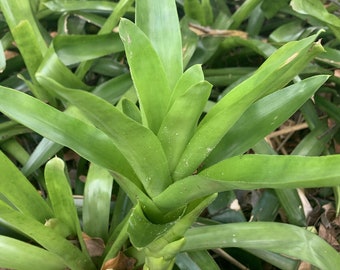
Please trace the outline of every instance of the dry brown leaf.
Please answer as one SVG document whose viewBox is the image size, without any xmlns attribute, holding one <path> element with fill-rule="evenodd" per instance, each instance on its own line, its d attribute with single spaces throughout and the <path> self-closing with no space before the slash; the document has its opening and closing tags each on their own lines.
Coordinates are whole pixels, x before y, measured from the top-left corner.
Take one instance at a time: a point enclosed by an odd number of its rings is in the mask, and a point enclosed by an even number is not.
<svg viewBox="0 0 340 270">
<path fill-rule="evenodd" d="M 130 270 L 134 269 L 134 266 L 136 262 L 136 259 L 128 257 L 122 252 L 119 252 L 119 253 L 116 257 L 105 262 L 105 263 L 101 269 L 102 270 Z"/>
<path fill-rule="evenodd" d="M 104 252 L 105 246 L 103 239 L 99 238 L 93 238 L 89 236 L 85 233 L 83 231 L 82 235 L 86 246 L 90 256 L 93 257 L 97 257 L 102 256 L 103 252 Z"/>
</svg>

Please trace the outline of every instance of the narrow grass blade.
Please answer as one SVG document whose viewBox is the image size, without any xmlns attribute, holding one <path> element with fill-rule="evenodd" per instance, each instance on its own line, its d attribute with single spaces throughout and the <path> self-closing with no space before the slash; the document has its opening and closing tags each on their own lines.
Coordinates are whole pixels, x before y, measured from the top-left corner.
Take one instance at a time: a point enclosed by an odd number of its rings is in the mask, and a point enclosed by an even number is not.
<svg viewBox="0 0 340 270">
<path fill-rule="evenodd" d="M 58 256 L 53 253 L 46 251 L 46 250 L 24 242 L 11 238 L 0 235 L 0 251 L 1 255 L 0 260 L 0 267 L 8 269 L 41 269 L 58 270 L 62 270 L 66 268 L 64 261 Z"/>
<path fill-rule="evenodd" d="M 313 44 L 316 36 L 312 36 L 303 40 L 295 42 L 291 42 L 283 46 L 272 55 L 267 60 L 257 71 L 255 74 L 245 81 L 238 85 L 217 103 L 202 120 L 195 134 L 186 148 L 178 163 L 174 176 L 175 179 L 180 179 L 193 173 L 212 151 L 223 137 L 249 107 L 260 98 L 277 90 L 286 84 L 306 66 L 306 64 L 312 60 L 314 56 L 323 50 L 320 44 Z"/>
<path fill-rule="evenodd" d="M 17 209 L 24 214 L 34 218 L 41 222 L 44 222 L 53 215 L 50 208 L 42 198 L 37 191 L 30 183 L 20 172 L 8 158 L 0 151 L 0 169 L 1 173 L 0 182 L 0 193 L 4 195 L 11 203 Z"/>
<path fill-rule="evenodd" d="M 235 189 L 241 189 L 245 190 L 263 188 L 294 188 L 313 187 L 336 186 L 340 184 L 339 176 L 340 176 L 339 164 L 340 160 L 340 155 L 325 156 L 319 157 L 287 156 L 259 155 L 244 155 L 227 159 L 203 171 L 197 175 L 190 176 L 174 183 L 158 196 L 154 198 L 154 202 L 158 207 L 168 209 L 174 209 L 191 201 L 213 193 L 218 192 Z"/>
<path fill-rule="evenodd" d="M 92 237 L 99 237 L 106 241 L 108 236 L 109 221 L 111 201 L 113 178 L 109 171 L 103 168 L 92 163 L 89 169 L 85 184 L 84 196 L 83 213 L 83 226 L 84 232 Z"/>
<path fill-rule="evenodd" d="M 84 91 L 75 90 L 66 88 L 52 80 L 37 75 L 40 83 L 52 91 L 63 97 L 73 105 L 78 107 L 93 123 L 97 127 L 108 135 L 119 150 L 126 158 L 143 185 L 148 194 L 152 197 L 157 195 L 169 185 L 171 180 L 167 160 L 161 145 L 158 139 L 154 133 L 145 127 L 125 115 L 114 106 L 104 100 Z"/>
<path fill-rule="evenodd" d="M 125 47 L 126 54 L 130 68 L 133 81 L 138 95 L 141 108 L 143 123 L 151 129 L 156 134 L 166 113 L 167 107 L 170 97 L 170 90 L 166 73 L 163 65 L 160 59 L 147 36 L 134 24 L 126 19 L 122 19 L 120 25 L 120 35 Z"/>
<path fill-rule="evenodd" d="M 186 242 L 181 251 L 197 250 L 221 247 L 235 247 L 251 249 L 261 249 L 286 255 L 290 257 L 297 258 L 308 262 L 322 269 L 335 269 L 340 263 L 340 255 L 328 244 L 322 239 L 316 235 L 304 229 L 292 225 L 268 222 L 256 222 L 252 223 L 238 223 L 199 227 L 193 228 L 188 231 L 185 236 Z"/>
<path fill-rule="evenodd" d="M 175 1 L 171 0 L 160 0 L 156 1 L 150 0 L 145 0 L 141 1 L 136 1 L 136 24 L 146 35 L 149 39 L 153 47 L 156 51 L 164 68 L 166 76 L 170 89 L 172 90 L 182 74 L 183 70 L 182 47 L 178 15 Z M 143 56 L 145 61 L 149 61 L 149 57 L 144 54 Z"/>
</svg>

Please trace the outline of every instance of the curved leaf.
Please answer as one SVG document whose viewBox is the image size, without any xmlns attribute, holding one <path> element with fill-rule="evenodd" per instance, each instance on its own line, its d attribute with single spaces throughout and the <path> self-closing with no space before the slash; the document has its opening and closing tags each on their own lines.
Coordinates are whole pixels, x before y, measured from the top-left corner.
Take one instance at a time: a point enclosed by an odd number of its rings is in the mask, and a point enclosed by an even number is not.
<svg viewBox="0 0 340 270">
<path fill-rule="evenodd" d="M 41 248 L 35 246 L 18 240 L 0 235 L 0 267 L 8 269 L 41 269 L 58 270 L 62 270 L 66 268 L 66 266 L 61 258 L 58 256 Z"/>
<path fill-rule="evenodd" d="M 172 90 L 182 74 L 183 70 L 182 50 L 181 35 L 176 5 L 175 1 L 171 0 L 144 0 L 142 1 L 136 1 L 136 24 L 145 34 L 149 39 L 153 47 L 157 53 L 164 69 L 170 89 Z M 143 55 L 145 61 L 149 61 L 149 56 Z"/>
<path fill-rule="evenodd" d="M 1 173 L 0 178 L 0 193 L 6 197 L 11 203 L 11 204 L 21 212 L 26 215 L 33 217 L 42 223 L 53 215 L 51 209 L 42 198 L 34 187 L 30 183 L 20 172 L 14 164 L 0 151 L 0 169 Z"/>
<path fill-rule="evenodd" d="M 209 226 L 205 226 L 193 228 L 187 231 L 185 235 L 186 242 L 181 250 L 184 251 L 206 249 L 221 247 L 234 247 L 252 249 L 261 249 L 278 253 L 283 254 L 290 257 L 294 257 L 308 262 L 324 270 L 333 269 L 337 268 L 340 263 L 340 255 L 328 244 L 322 239 L 316 235 L 306 230 L 296 226 L 286 224 L 267 222 L 256 222 L 252 223 L 238 223 Z"/>
<path fill-rule="evenodd" d="M 244 153 L 261 139 L 279 126 L 304 104 L 323 83 L 328 79 L 328 75 L 320 75 L 308 78 L 265 97 L 254 103 L 241 117 L 223 138 L 212 152 L 205 162 L 204 166 L 207 167 L 225 158 Z M 250 131 L 252 135 L 249 136 Z"/>
<path fill-rule="evenodd" d="M 18 91 L 2 87 L 0 87 L 0 109 L 3 113 L 30 128 L 45 137 L 60 144 L 71 148 L 85 158 L 108 169 L 115 170 L 119 173 L 127 176 L 131 180 L 136 179 L 132 169 L 120 152 L 114 145 L 110 138 L 100 130 L 89 124 L 76 118 L 61 112 L 42 102 L 36 99 Z"/>
<path fill-rule="evenodd" d="M 70 89 L 66 88 L 52 80 L 41 76 L 37 73 L 37 78 L 42 85 L 48 89 L 54 90 L 58 94 L 67 100 L 73 105 L 78 107 L 93 123 L 97 127 L 107 134 L 115 145 L 128 161 L 143 185 L 148 194 L 152 197 L 157 195 L 167 187 L 171 182 L 166 156 L 158 139 L 154 133 L 147 128 L 128 117 L 111 104 L 100 98 L 88 92 Z"/>
<path fill-rule="evenodd" d="M 158 137 L 161 142 L 168 160 L 170 171 L 171 173 L 176 166 L 179 158 L 193 134 L 210 94 L 211 85 L 207 82 L 200 82 L 191 87 L 183 94 L 177 98 L 164 119 L 158 133 Z"/>
<path fill-rule="evenodd" d="M 336 155 L 317 157 L 291 156 L 259 155 L 246 155 L 229 158 L 218 163 L 196 175 L 190 176 L 174 183 L 158 196 L 153 199 L 157 206 L 164 209 L 174 209 L 184 205 L 193 200 L 218 192 L 235 189 L 244 189 L 242 190 L 265 188 L 294 188 L 335 186 L 340 185 L 340 169 L 339 165 L 340 159 L 340 155 Z"/>
<path fill-rule="evenodd" d="M 294 41 L 286 44 L 269 57 L 265 63 L 248 79 L 239 84 L 216 104 L 202 120 L 195 134 L 186 148 L 176 168 L 174 175 L 174 179 L 180 179 L 193 173 L 208 156 L 227 132 L 251 105 L 260 98 L 277 90 L 286 84 L 298 74 L 314 57 L 317 54 L 323 50 L 321 44 L 314 44 L 315 35 L 300 41 Z"/>
<path fill-rule="evenodd" d="M 32 239 L 49 251 L 59 256 L 70 269 L 79 270 L 91 270 L 96 269 L 90 259 L 86 256 L 75 246 L 69 241 L 61 236 L 50 228 L 45 226 L 32 218 L 23 214 L 22 214 L 6 205 L 0 200 L 0 223 L 10 228 L 15 230 Z"/>
<path fill-rule="evenodd" d="M 170 97 L 170 89 L 163 64 L 162 64 L 160 59 L 147 36 L 134 24 L 126 19 L 122 19 L 119 26 L 119 32 L 124 45 L 133 80 L 139 99 L 142 115 L 144 125 L 148 126 L 156 134 L 166 113 L 167 107 Z"/>
<path fill-rule="evenodd" d="M 110 215 L 112 190 L 113 178 L 109 171 L 99 166 L 92 163 L 89 169 L 85 184 L 84 196 L 83 213 L 83 226 L 84 232 L 93 237 L 99 237 L 106 240 L 108 236 L 109 220 Z"/>
</svg>

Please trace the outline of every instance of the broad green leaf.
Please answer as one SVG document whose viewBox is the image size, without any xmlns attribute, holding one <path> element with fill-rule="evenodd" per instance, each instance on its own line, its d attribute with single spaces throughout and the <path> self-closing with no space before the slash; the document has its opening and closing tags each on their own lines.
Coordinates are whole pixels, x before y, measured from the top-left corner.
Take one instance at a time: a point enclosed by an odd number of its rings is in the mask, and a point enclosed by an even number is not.
<svg viewBox="0 0 340 270">
<path fill-rule="evenodd" d="M 299 13 L 308 15 L 314 17 L 319 20 L 327 24 L 329 28 L 333 31 L 334 35 L 339 39 L 340 39 L 340 19 L 335 15 L 328 12 L 322 1 L 306 0 L 292 0 L 290 4 L 292 6 L 293 10 Z"/>
<path fill-rule="evenodd" d="M 233 14 L 231 17 L 232 23 L 230 27 L 232 28 L 230 29 L 235 29 L 239 28 L 240 24 L 249 17 L 249 16 L 251 12 L 256 6 L 262 2 L 262 0 L 247 0 L 242 3 L 242 4 Z"/>
<path fill-rule="evenodd" d="M 260 98 L 281 88 L 297 75 L 314 57 L 318 53 L 323 50 L 321 45 L 313 42 L 316 37 L 315 35 L 300 41 L 294 41 L 286 44 L 269 57 L 261 67 L 250 78 L 238 85 L 217 103 L 202 120 L 195 134 L 187 146 L 180 159 L 173 177 L 178 180 L 193 173 L 199 166 L 209 155 L 223 137 L 249 107 Z"/>
<path fill-rule="evenodd" d="M 0 262 L 0 268 L 17 269 L 41 269 L 58 270 L 62 270 L 66 268 L 66 266 L 62 258 L 55 254 L 47 251 L 46 250 L 24 242 L 15 239 L 0 235 L 0 251 L 1 255 Z"/>
<path fill-rule="evenodd" d="M 157 133 L 164 117 L 165 116 L 170 96 L 170 90 L 164 67 L 160 59 L 147 36 L 134 24 L 126 19 L 122 19 L 120 25 L 120 35 L 125 47 L 127 57 L 130 67 L 132 77 L 138 96 L 144 125 L 148 126 L 154 133 Z"/>
<path fill-rule="evenodd" d="M 235 124 L 222 139 L 206 160 L 204 166 L 207 167 L 225 158 L 232 156 L 241 154 L 245 152 L 260 140 L 281 125 L 285 121 L 306 102 L 321 85 L 328 79 L 328 75 L 318 75 L 320 76 L 311 77 L 278 91 L 259 100 L 249 107 Z M 249 135 L 251 130 L 251 137 Z"/>
<path fill-rule="evenodd" d="M 116 8 L 117 4 L 117 3 L 112 2 L 108 1 L 87 1 L 81 2 L 72 0 L 70 1 L 45 1 L 44 5 L 50 9 L 50 10 L 58 12 L 67 12 L 83 10 L 89 12 L 98 12 L 102 11 L 102 12 L 106 11 L 106 12 L 110 11 L 111 12 Z"/>
<path fill-rule="evenodd" d="M 65 265 L 71 269 L 78 270 L 93 270 L 95 268 L 91 260 L 87 257 L 75 246 L 69 241 L 61 236 L 50 228 L 43 225 L 29 216 L 12 209 L 1 201 L 0 202 L 0 212 L 1 214 L 0 223 L 23 234 L 36 242 L 50 252 L 60 257 L 63 261 Z"/>
<path fill-rule="evenodd" d="M 203 71 L 201 65 L 193 65 L 193 66 L 187 69 L 182 75 L 177 82 L 177 83 L 171 95 L 171 99 L 170 101 L 169 108 L 171 107 L 174 102 L 178 97 L 182 95 L 191 87 L 200 82 L 204 81 L 204 76 Z"/>
<path fill-rule="evenodd" d="M 18 1 L 6 0 L 1 0 L 0 3 L 1 10 L 11 31 L 13 32 L 16 27 L 21 27 L 18 25 L 23 24 L 30 25 L 31 29 L 29 35 L 24 35 L 16 36 L 12 32 L 17 43 L 17 39 L 22 39 L 28 41 L 28 43 L 22 43 L 23 47 L 21 49 L 25 49 L 24 47 L 34 49 L 31 53 L 32 56 L 39 51 L 41 52 L 37 55 L 44 55 L 47 49 L 46 43 L 41 34 L 34 15 L 31 8 L 31 1 L 27 0 Z M 25 53 L 23 56 L 26 57 L 30 57 L 30 55 Z M 35 39 L 33 40 L 29 40 L 30 37 Z M 33 43 L 35 46 L 31 47 Z"/>
<path fill-rule="evenodd" d="M 69 65 L 84 61 L 93 59 L 104 56 L 109 54 L 123 51 L 124 49 L 123 45 L 117 33 L 110 33 L 112 34 L 98 35 L 57 35 L 52 42 L 56 52 L 60 59 L 65 65 Z"/>
<path fill-rule="evenodd" d="M 58 219 L 67 225 L 74 235 L 78 234 L 77 233 L 77 225 L 79 224 L 77 214 L 72 195 L 72 192 L 69 181 L 65 174 L 65 164 L 59 157 L 55 157 L 46 163 L 45 170 L 45 178 L 49 201 L 54 212 L 54 217 Z"/>
<path fill-rule="evenodd" d="M 42 223 L 53 215 L 50 208 L 42 198 L 37 191 L 30 183 L 20 172 L 10 160 L 0 151 L 0 168 L 1 172 L 0 183 L 0 193 L 4 196 L 10 201 L 12 205 L 22 213 L 28 216 L 33 217 Z"/>
<path fill-rule="evenodd" d="M 261 249 L 278 253 L 291 257 L 300 259 L 308 262 L 322 269 L 335 269 L 340 263 L 340 256 L 335 249 L 318 236 L 306 230 L 296 226 L 286 224 L 267 222 L 255 222 L 251 223 L 239 223 L 210 226 L 203 226 L 190 229 L 185 236 L 186 242 L 182 250 L 183 251 L 207 249 L 219 247 L 234 247 L 252 249 Z"/>
<path fill-rule="evenodd" d="M 76 118 L 61 112 L 30 96 L 20 92 L 6 88 L 0 86 L 0 109 L 3 113 L 30 128 L 45 137 L 60 144 L 68 147 L 74 150 L 85 158 L 108 169 L 115 170 L 119 173 L 127 176 L 131 180 L 136 179 L 132 169 L 120 152 L 115 146 L 110 138 L 100 130 Z"/>
<path fill-rule="evenodd" d="M 338 165 L 340 161 L 340 155 L 336 155 L 317 157 L 289 156 L 261 155 L 246 155 L 242 156 L 236 156 L 220 162 L 201 172 L 197 175 L 193 175 L 176 182 L 168 187 L 165 191 L 153 199 L 157 206 L 164 209 L 173 209 L 184 205 L 191 201 L 213 193 L 229 190 L 238 189 L 248 190 L 248 189 L 271 188 L 279 189 L 286 188 L 296 188 L 313 187 L 336 186 L 340 184 L 340 171 Z"/>
<path fill-rule="evenodd" d="M 84 232 L 92 237 L 99 237 L 106 240 L 108 236 L 109 221 L 111 201 L 113 178 L 109 171 L 103 168 L 92 163 L 90 166 L 87 176 L 85 184 L 84 196 L 83 213 L 83 226 Z"/>
<path fill-rule="evenodd" d="M 136 1 L 136 25 L 143 31 L 150 41 L 158 56 L 164 68 L 168 84 L 171 90 L 172 90 L 182 74 L 183 68 L 181 35 L 176 5 L 174 0 L 144 0 L 140 1 Z M 149 58 L 144 52 L 143 58 L 148 62 Z"/>
<path fill-rule="evenodd" d="M 158 133 L 158 137 L 163 147 L 165 153 L 168 159 L 169 167 L 171 172 L 174 170 L 182 153 L 193 134 L 206 103 L 210 94 L 211 85 L 207 82 L 202 82 L 192 86 L 183 94 L 177 98 L 165 117 Z"/>
<path fill-rule="evenodd" d="M 36 73 L 49 77 L 53 79 L 67 87 L 77 88 L 89 90 L 90 88 L 78 78 L 77 79 L 76 75 L 63 64 L 56 53 L 52 44 L 47 52 Z"/>
<path fill-rule="evenodd" d="M 117 26 L 121 17 L 129 10 L 134 2 L 134 0 L 122 0 L 117 3 L 117 5 L 111 14 L 106 20 L 104 24 L 102 26 L 98 33 L 100 35 L 104 34 L 108 34 L 112 32 L 112 29 Z M 76 71 L 76 73 L 79 78 L 83 78 L 93 63 L 93 60 L 88 60 L 90 61 L 83 62 L 79 65 Z"/>
<path fill-rule="evenodd" d="M 193 20 L 198 22 L 202 25 L 207 26 L 212 24 L 213 18 L 212 10 L 211 8 L 210 1 L 204 0 L 203 1 L 197 0 L 184 0 L 184 9 L 186 16 L 187 16 Z"/>
<path fill-rule="evenodd" d="M 134 208 L 130 216 L 129 221 L 129 225 L 127 230 L 129 234 L 129 238 L 132 243 L 134 247 L 141 248 L 145 247 L 155 240 L 155 239 L 159 238 L 173 226 L 174 226 L 175 222 L 171 222 L 163 224 L 155 224 L 149 221 L 145 216 L 143 212 L 141 204 L 137 204 Z M 141 233 L 142 230 L 148 233 Z"/>
<path fill-rule="evenodd" d="M 47 139 L 48 138 L 43 138 L 39 143 L 37 147 L 34 150 L 29 157 L 29 158 L 22 168 L 21 170 L 24 175 L 27 176 L 31 175 L 31 174 L 41 166 L 46 163 L 47 159 L 48 160 L 60 150 L 61 150 L 63 146 L 59 144 Z"/>
<path fill-rule="evenodd" d="M 48 78 L 42 77 L 38 73 L 37 77 L 40 83 L 48 89 L 54 90 L 57 94 L 63 97 L 73 105 L 78 107 L 93 123 L 97 127 L 108 135 L 119 150 L 125 157 L 142 183 L 147 193 L 152 197 L 157 195 L 167 187 L 171 182 L 169 170 L 166 157 L 164 153 L 161 145 L 157 137 L 147 128 L 128 117 L 111 104 L 100 98 L 88 92 L 70 89 L 66 88 L 52 80 Z"/>
<path fill-rule="evenodd" d="M 281 42 L 288 42 L 293 40 L 297 40 L 300 37 L 304 30 L 301 21 L 295 20 L 293 20 L 277 28 L 270 34 L 269 38 L 273 41 L 278 43 Z"/>
</svg>

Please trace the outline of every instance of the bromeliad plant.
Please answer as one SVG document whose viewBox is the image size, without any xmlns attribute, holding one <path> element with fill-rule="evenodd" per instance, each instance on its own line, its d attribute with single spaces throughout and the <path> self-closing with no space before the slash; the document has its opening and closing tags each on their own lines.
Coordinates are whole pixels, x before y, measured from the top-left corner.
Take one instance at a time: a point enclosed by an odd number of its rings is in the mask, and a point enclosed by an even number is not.
<svg viewBox="0 0 340 270">
<path fill-rule="evenodd" d="M 226 247 L 242 248 L 263 258 L 280 258 L 279 268 L 292 269 L 298 264 L 293 258 L 309 262 L 322 269 L 331 269 L 340 264 L 340 255 L 319 237 L 301 227 L 271 222 L 259 222 L 207 225 L 196 222 L 203 210 L 213 202 L 219 192 L 266 188 L 282 189 L 339 185 L 339 156 L 313 157 L 242 154 L 287 119 L 312 96 L 327 79 L 326 75 L 314 76 L 287 86 L 323 48 L 315 35 L 286 44 L 272 54 L 254 74 L 236 86 L 206 113 L 205 107 L 212 87 L 204 78 L 201 65 L 193 65 L 183 72 L 182 41 L 175 0 L 137 0 L 136 4 L 135 23 L 123 18 L 119 25 L 119 35 L 124 47 L 138 101 L 138 107 L 130 99 L 123 99 L 117 107 L 83 88 L 80 82 L 75 83 L 70 72 L 61 75 L 54 71 L 67 68 L 59 61 L 56 52 L 63 40 L 56 41 L 42 53 L 46 60 L 33 68 L 31 88 L 35 90 L 37 98 L 9 88 L 0 87 L 0 112 L 56 143 L 70 148 L 86 159 L 92 162 L 85 185 L 82 223 L 79 222 L 62 159 L 54 158 L 46 164 L 44 175 L 48 201 L 41 197 L 4 154 L 0 154 L 1 182 L 0 220 L 2 225 L 22 235 L 21 240 L 0 235 L 1 267 L 21 269 L 39 268 L 52 269 L 110 269 L 115 267 L 121 250 L 137 260 L 136 267 L 143 265 L 144 269 L 173 269 L 175 262 L 179 268 L 189 260 L 202 269 L 219 269 L 207 250 Z M 117 182 L 120 189 L 109 225 L 110 203 L 113 181 Z M 28 22 L 23 19 L 17 25 L 13 22 L 14 38 L 22 29 L 30 30 Z M 106 248 L 98 253 L 92 241 L 95 237 L 103 239 Z M 56 109 L 59 98 L 67 109 L 63 112 Z M 126 269 L 132 264 L 130 259 L 123 259 Z M 78 70 L 80 74 L 87 70 L 85 62 Z M 116 44 L 116 37 L 103 35 L 102 39 L 112 39 Z M 131 202 L 133 207 L 124 206 L 125 201 Z M 85 238 L 83 232 L 90 236 Z"/>
</svg>

